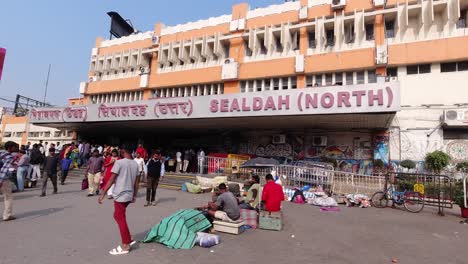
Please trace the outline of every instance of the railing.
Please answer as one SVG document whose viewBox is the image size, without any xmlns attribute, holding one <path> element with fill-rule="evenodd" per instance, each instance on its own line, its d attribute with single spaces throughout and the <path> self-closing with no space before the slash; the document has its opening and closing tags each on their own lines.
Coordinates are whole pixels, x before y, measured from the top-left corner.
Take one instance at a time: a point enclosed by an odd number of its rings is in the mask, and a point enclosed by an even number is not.
<svg viewBox="0 0 468 264">
<path fill-rule="evenodd" d="M 334 171 L 333 183 L 332 190 L 333 193 L 341 195 L 348 194 L 363 194 L 369 196 L 369 198 L 376 192 L 383 190 L 385 185 L 385 175 L 365 175 L 338 171 Z"/>
</svg>

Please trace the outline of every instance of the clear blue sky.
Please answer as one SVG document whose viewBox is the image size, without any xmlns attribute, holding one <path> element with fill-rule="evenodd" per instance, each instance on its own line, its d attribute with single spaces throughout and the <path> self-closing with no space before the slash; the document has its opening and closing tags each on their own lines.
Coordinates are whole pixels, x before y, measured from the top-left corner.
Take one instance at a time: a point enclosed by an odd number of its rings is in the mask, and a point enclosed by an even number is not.
<svg viewBox="0 0 468 264">
<path fill-rule="evenodd" d="M 230 14 L 232 5 L 237 3 L 248 2 L 252 9 L 285 2 L 282 0 L 134 0 L 79 0 L 75 1 L 67 0 L 5 0 L 0 2 L 0 47 L 5 47 L 7 51 L 3 76 L 0 82 L 0 97 L 14 99 L 17 93 L 42 101 L 48 65 L 52 64 L 47 101 L 55 105 L 64 105 L 67 98 L 79 96 L 79 83 L 87 79 L 91 50 L 94 46 L 96 37 L 101 36 L 107 38 L 110 20 L 106 13 L 110 11 L 118 11 L 125 19 L 130 19 L 135 27 L 141 31 L 153 30 L 155 22 L 162 22 L 168 26 L 225 14 Z M 0 101 L 0 105 L 8 106 L 5 102 Z"/>
</svg>

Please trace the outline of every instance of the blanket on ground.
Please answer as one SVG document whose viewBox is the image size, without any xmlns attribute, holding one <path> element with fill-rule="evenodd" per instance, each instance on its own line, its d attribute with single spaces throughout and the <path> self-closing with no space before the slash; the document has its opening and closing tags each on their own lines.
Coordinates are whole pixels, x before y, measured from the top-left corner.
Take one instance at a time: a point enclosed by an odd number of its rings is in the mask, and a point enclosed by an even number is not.
<svg viewBox="0 0 468 264">
<path fill-rule="evenodd" d="M 184 209 L 171 216 L 164 219 L 158 224 L 151 229 L 142 242 L 144 243 L 155 242 L 163 244 L 172 249 L 190 249 L 194 246 L 197 237 L 197 233 L 205 230 L 211 227 L 211 224 L 202 213 L 196 210 Z"/>
</svg>

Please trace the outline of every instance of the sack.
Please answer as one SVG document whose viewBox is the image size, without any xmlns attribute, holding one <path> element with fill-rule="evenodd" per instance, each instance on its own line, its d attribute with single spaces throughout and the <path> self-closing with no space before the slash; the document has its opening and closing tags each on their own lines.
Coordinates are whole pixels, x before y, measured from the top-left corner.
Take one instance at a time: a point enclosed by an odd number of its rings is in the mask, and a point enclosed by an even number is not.
<svg viewBox="0 0 468 264">
<path fill-rule="evenodd" d="M 88 187 L 88 179 L 86 178 L 84 178 L 82 182 L 82 187 L 81 185 L 82 190 L 84 190 L 88 189 L 89 185 Z"/>
<path fill-rule="evenodd" d="M 188 192 L 193 193 L 202 193 L 202 189 L 201 186 L 192 184 L 191 183 L 187 183 L 185 184 L 188 191 Z"/>
<path fill-rule="evenodd" d="M 209 248 L 213 246 L 218 245 L 220 242 L 220 237 L 217 235 L 204 233 L 202 232 L 198 232 L 197 235 L 196 244 L 204 248 Z"/>
</svg>

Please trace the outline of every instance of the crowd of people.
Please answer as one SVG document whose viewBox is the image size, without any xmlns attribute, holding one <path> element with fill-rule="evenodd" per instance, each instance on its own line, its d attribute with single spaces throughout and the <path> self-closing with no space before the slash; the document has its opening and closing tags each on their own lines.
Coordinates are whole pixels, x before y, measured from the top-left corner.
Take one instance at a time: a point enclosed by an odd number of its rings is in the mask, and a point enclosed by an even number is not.
<svg viewBox="0 0 468 264">
<path fill-rule="evenodd" d="M 40 197 L 46 196 L 48 180 L 52 182 L 54 195 L 58 193 L 57 181 L 59 171 L 61 171 L 60 184 L 65 184 L 69 169 L 85 167 L 86 178 L 82 181 L 88 188 L 87 197 L 99 195 L 98 201 L 101 205 L 105 199 L 112 199 L 114 203 L 114 218 L 118 225 L 122 241 L 122 245 L 112 249 L 109 253 L 113 255 L 128 254 L 134 242 L 131 237 L 126 219 L 126 208 L 135 201 L 141 181 L 146 182 L 146 200 L 145 207 L 156 205 L 156 191 L 160 180 L 165 174 L 165 163 L 172 157 L 161 155 L 161 150 L 153 150 L 150 156 L 141 143 L 134 151 L 125 148 L 121 148 L 104 145 L 92 145 L 87 142 L 72 143 L 62 146 L 56 144 L 40 143 L 21 147 L 16 143 L 10 141 L 5 143 L 5 150 L 0 150 L 0 190 L 3 194 L 5 206 L 3 214 L 3 221 L 15 220 L 12 209 L 13 200 L 12 196 L 13 184 L 18 191 L 23 191 L 25 179 L 31 183 L 30 186 L 35 187 L 38 180 L 43 179 Z M 247 182 L 244 197 L 240 202 L 224 183 L 219 185 L 216 200 L 201 208 L 209 220 L 219 219 L 225 221 L 237 221 L 240 217 L 240 209 L 255 210 L 263 209 L 272 212 L 279 211 L 284 197 L 282 187 L 274 182 L 273 176 L 269 174 L 266 178 L 267 183 L 264 187 L 263 192 L 260 191 L 260 181 L 258 176 L 253 175 L 251 181 Z M 179 150 L 175 154 L 175 171 L 187 171 L 194 157 L 205 157 L 202 149 L 195 155 L 194 151 L 188 150 L 183 155 Z"/>
</svg>

